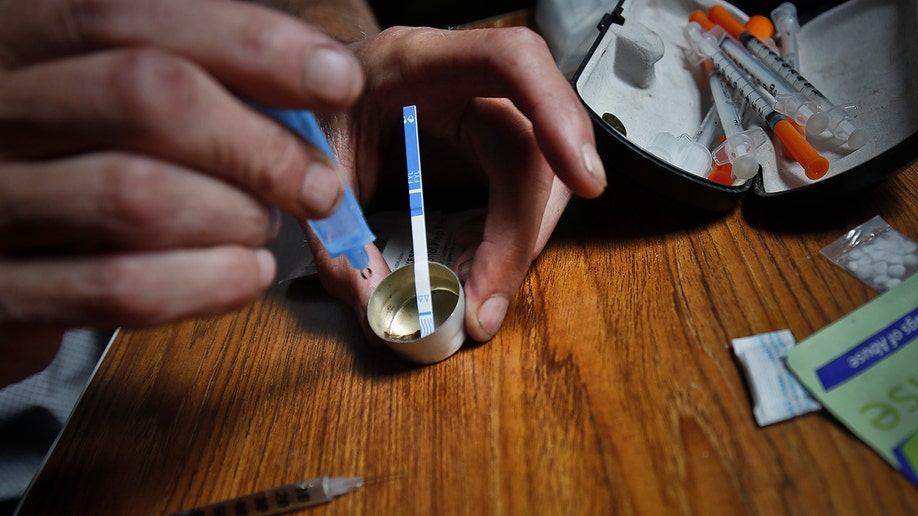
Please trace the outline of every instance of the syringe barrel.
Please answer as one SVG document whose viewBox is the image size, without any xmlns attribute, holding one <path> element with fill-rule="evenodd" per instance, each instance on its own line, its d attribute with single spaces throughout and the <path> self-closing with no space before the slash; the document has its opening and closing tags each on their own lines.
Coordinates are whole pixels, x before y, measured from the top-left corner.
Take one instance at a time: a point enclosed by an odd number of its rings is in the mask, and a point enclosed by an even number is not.
<svg viewBox="0 0 918 516">
<path fill-rule="evenodd" d="M 716 106 L 712 105 L 706 113 L 699 127 L 694 135 L 693 140 L 706 148 L 711 148 L 722 131 L 722 125 L 720 121 Z"/>
<path fill-rule="evenodd" d="M 780 39 L 780 46 L 782 57 L 788 64 L 795 68 L 799 68 L 799 60 L 797 48 L 797 33 L 799 29 L 799 22 L 795 5 L 789 2 L 784 2 L 771 12 L 771 18 L 773 22 Z"/>
<path fill-rule="evenodd" d="M 740 67 L 759 83 L 773 96 L 784 94 L 797 93 L 795 89 L 785 81 L 783 77 L 764 64 L 748 52 L 737 42 L 730 38 L 724 38 L 721 43 L 721 47 L 726 54 Z"/>
<path fill-rule="evenodd" d="M 738 39 L 750 53 L 763 62 L 781 77 L 796 90 L 821 101 L 828 103 L 827 99 L 801 74 L 764 43 L 747 30 L 721 5 L 716 5 L 711 7 L 708 14 L 710 20 L 721 26 L 732 36 Z"/>
<path fill-rule="evenodd" d="M 709 84 L 714 101 L 721 123 L 724 133 L 728 138 L 733 135 L 741 133 L 743 129 L 740 115 L 733 101 L 727 85 L 723 81 L 720 74 L 712 71 L 709 75 Z"/>
</svg>

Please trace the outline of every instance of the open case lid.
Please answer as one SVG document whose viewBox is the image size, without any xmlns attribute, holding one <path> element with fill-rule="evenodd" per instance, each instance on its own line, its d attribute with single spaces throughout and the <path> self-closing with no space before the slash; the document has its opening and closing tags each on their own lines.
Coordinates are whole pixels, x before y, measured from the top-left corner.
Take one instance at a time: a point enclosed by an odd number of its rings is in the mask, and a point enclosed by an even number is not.
<svg viewBox="0 0 918 516">
<path fill-rule="evenodd" d="M 669 197 L 707 209 L 721 211 L 730 210 L 743 195 L 752 194 L 761 200 L 798 202 L 837 197 L 861 189 L 903 169 L 918 156 L 918 75 L 918 2 L 911 0 L 849 0 L 805 23 L 798 32 L 799 71 L 835 105 L 857 105 L 856 124 L 867 131 L 869 143 L 853 151 L 830 136 L 809 139 L 814 148 L 831 162 L 827 175 L 815 181 L 808 179 L 799 164 L 784 156 L 779 143 L 759 148 L 760 171 L 753 179 L 724 185 L 683 170 L 646 150 L 653 137 L 662 130 L 673 135 L 694 135 L 713 100 L 702 67 L 689 57 L 683 30 L 692 11 L 722 4 L 742 22 L 749 17 L 729 4 L 707 0 L 620 0 L 614 10 L 599 22 L 599 35 L 571 81 L 594 122 L 599 151 L 610 173 L 621 173 Z M 625 135 L 603 119 L 611 113 L 624 128 Z M 747 122 L 767 127 L 759 119 L 747 118 Z"/>
</svg>

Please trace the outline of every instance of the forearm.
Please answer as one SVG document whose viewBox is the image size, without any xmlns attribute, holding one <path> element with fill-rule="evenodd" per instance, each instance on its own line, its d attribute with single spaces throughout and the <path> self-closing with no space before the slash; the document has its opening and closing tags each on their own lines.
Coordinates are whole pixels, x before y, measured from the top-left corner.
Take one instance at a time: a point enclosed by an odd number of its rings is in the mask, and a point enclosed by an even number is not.
<svg viewBox="0 0 918 516">
<path fill-rule="evenodd" d="M 278 9 L 300 18 L 317 27 L 343 43 L 347 44 L 362 40 L 376 35 L 380 30 L 374 14 L 365 0 L 253 0 L 254 2 Z"/>
</svg>

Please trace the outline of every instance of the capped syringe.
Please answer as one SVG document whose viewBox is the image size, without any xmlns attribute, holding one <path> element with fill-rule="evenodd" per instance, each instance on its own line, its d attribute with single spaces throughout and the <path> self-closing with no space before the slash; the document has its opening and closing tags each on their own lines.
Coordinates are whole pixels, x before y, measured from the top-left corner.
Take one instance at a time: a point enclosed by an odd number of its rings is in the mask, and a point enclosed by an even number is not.
<svg viewBox="0 0 918 516">
<path fill-rule="evenodd" d="M 749 106 L 768 126 L 784 146 L 786 152 L 795 160 L 802 165 L 807 177 L 813 180 L 821 178 L 828 171 L 829 162 L 816 151 L 782 114 L 774 110 L 771 101 L 762 93 L 757 88 L 745 74 L 720 48 L 720 38 L 714 34 L 705 30 L 696 22 L 690 22 L 685 29 L 685 34 L 692 48 L 699 56 L 709 58 L 716 69 L 746 100 Z"/>
<path fill-rule="evenodd" d="M 782 58 L 795 69 L 799 67 L 799 58 L 797 48 L 797 33 L 800 27 L 796 8 L 794 4 L 790 2 L 784 2 L 772 11 L 770 15 L 777 33 L 780 44 L 780 49 Z"/>
<path fill-rule="evenodd" d="M 308 220 L 309 225 L 332 258 L 344 255 L 351 267 L 363 271 L 369 266 L 369 257 L 364 246 L 374 241 L 375 237 L 369 228 L 359 205 L 349 185 L 344 181 L 343 197 L 339 206 L 330 216 L 323 219 Z M 305 110 L 286 110 L 253 105 L 256 109 L 283 124 L 316 147 L 337 164 L 336 158 L 312 112 Z"/>
<path fill-rule="evenodd" d="M 835 105 L 792 66 L 785 61 L 764 43 L 751 33 L 721 5 L 715 5 L 708 11 L 708 17 L 726 30 L 728 34 L 737 39 L 745 46 L 748 51 L 783 78 L 791 87 L 817 102 L 821 111 L 825 112 L 828 118 L 828 128 L 836 138 L 847 143 L 851 149 L 858 149 L 867 143 L 867 136 L 864 129 L 857 127 L 853 122 L 853 117 L 845 107 Z"/>
<path fill-rule="evenodd" d="M 761 85 L 774 99 L 773 107 L 779 112 L 785 115 L 806 130 L 808 134 L 815 135 L 822 133 L 828 126 L 828 115 L 820 110 L 818 102 L 798 91 L 785 81 L 784 78 L 749 53 L 743 46 L 733 39 L 714 33 L 719 39 L 722 50 L 753 79 Z M 690 16 L 690 21 L 696 22 L 709 32 L 718 26 L 701 11 L 695 10 Z"/>
<path fill-rule="evenodd" d="M 709 84 L 719 118 L 723 127 L 725 141 L 712 152 L 714 160 L 718 165 L 723 165 L 729 162 L 732 167 L 732 173 L 736 178 L 744 180 L 754 177 L 760 167 L 756 155 L 756 149 L 765 143 L 767 136 L 759 126 L 753 126 L 746 130 L 742 126 L 742 118 L 733 101 L 731 89 L 723 80 L 720 74 L 712 68 L 708 74 Z"/>
<path fill-rule="evenodd" d="M 312 479 L 290 484 L 171 514 L 170 516 L 215 516 L 233 514 L 249 514 L 263 516 L 277 515 L 304 508 L 329 502 L 338 496 L 349 493 L 364 486 L 364 479 L 360 477 L 338 477 L 320 476 Z"/>
<path fill-rule="evenodd" d="M 671 133 L 662 131 L 654 135 L 649 144 L 645 147 L 647 151 L 668 162 L 686 171 L 701 177 L 708 177 L 712 169 L 712 157 L 710 147 L 714 139 L 714 135 L 721 126 L 713 105 L 703 119 L 693 138 L 685 133 L 677 137 Z"/>
</svg>

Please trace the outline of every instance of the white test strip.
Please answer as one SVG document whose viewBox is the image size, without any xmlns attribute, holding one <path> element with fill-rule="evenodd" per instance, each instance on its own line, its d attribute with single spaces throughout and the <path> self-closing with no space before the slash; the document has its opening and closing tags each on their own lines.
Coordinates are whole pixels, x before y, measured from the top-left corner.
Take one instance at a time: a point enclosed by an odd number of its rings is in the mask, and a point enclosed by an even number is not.
<svg viewBox="0 0 918 516">
<path fill-rule="evenodd" d="M 414 271 L 420 330 L 422 338 L 431 334 L 434 329 L 434 323 L 428 261 L 428 251 L 423 196 L 422 176 L 421 171 L 416 106 L 403 106 L 403 117 L 406 151 L 408 187 L 414 257 Z"/>
</svg>

